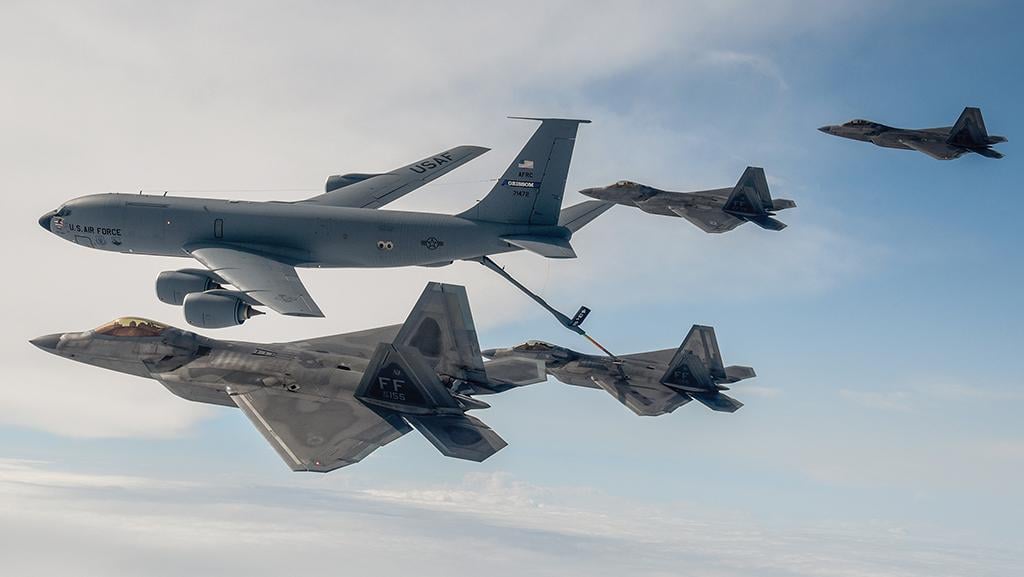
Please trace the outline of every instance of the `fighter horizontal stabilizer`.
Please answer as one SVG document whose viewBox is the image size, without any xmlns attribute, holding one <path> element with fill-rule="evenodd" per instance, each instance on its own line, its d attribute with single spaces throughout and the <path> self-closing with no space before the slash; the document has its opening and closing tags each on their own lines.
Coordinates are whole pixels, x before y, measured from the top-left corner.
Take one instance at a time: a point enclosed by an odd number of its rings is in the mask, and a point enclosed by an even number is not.
<svg viewBox="0 0 1024 577">
<path fill-rule="evenodd" d="M 700 402 L 712 410 L 720 412 L 734 412 L 743 406 L 743 403 L 722 393 L 708 392 L 710 393 L 688 393 L 692 398 Z"/>
<path fill-rule="evenodd" d="M 480 420 L 468 415 L 404 415 L 405 419 L 422 434 L 445 456 L 478 462 L 483 461 L 507 445 L 505 441 Z"/>
<path fill-rule="evenodd" d="M 977 148 L 972 148 L 971 151 L 988 158 L 999 159 L 1003 158 L 1005 156 L 1003 154 L 989 147 L 979 147 Z"/>
<path fill-rule="evenodd" d="M 766 215 L 760 215 L 758 216 L 749 217 L 747 220 L 767 230 L 780 231 L 787 227 L 786 224 L 776 219 Z"/>
<path fill-rule="evenodd" d="M 721 382 L 729 383 L 729 384 L 756 377 L 756 373 L 752 367 L 744 366 L 733 365 L 725 367 L 726 378 Z"/>
</svg>

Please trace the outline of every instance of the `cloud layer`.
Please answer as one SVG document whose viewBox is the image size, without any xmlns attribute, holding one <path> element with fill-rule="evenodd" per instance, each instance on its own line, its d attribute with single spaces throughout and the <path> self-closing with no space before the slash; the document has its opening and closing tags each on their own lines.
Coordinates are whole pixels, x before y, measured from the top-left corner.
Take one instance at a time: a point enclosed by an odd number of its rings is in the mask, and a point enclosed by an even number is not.
<svg viewBox="0 0 1024 577">
<path fill-rule="evenodd" d="M 470 475 L 458 484 L 404 488 L 337 488 L 337 484 L 307 479 L 290 486 L 253 485 L 250 479 L 229 479 L 215 485 L 189 479 L 173 481 L 128 475 L 71 473 L 47 463 L 0 460 L 0 551 L 10 572 L 105 576 L 113 572 L 177 575 L 193 572 L 258 576 L 294 571 L 298 563 L 304 572 L 344 571 L 381 574 L 456 575 L 520 575 L 525 571 L 540 575 L 671 575 L 688 566 L 705 575 L 739 575 L 854 577 L 873 575 L 925 576 L 950 575 L 1008 575 L 1022 560 L 1019 551 L 971 548 L 913 538 L 894 526 L 766 526 L 741 518 L 709 518 L 689 505 L 669 503 L 657 508 L 640 508 L 600 494 L 528 486 L 505 475 Z"/>
</svg>

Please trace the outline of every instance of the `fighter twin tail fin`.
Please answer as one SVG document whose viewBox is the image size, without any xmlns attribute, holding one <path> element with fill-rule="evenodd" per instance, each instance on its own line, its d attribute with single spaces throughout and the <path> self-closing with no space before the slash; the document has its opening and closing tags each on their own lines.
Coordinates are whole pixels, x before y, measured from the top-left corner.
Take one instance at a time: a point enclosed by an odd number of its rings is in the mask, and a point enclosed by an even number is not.
<svg viewBox="0 0 1024 577">
<path fill-rule="evenodd" d="M 980 109 L 975 107 L 966 107 L 951 130 L 946 143 L 965 148 L 984 156 L 991 158 L 1003 158 L 1002 154 L 989 147 L 992 145 L 1008 141 L 1004 136 L 989 136 Z"/>
<path fill-rule="evenodd" d="M 758 167 L 747 167 L 725 203 L 722 210 L 728 214 L 754 223 L 763 228 L 777 231 L 785 228 L 786 224 L 772 217 L 773 211 L 796 207 L 793 201 L 781 199 L 773 200 L 770 194 L 764 171 Z"/>
<path fill-rule="evenodd" d="M 357 399 L 381 411 L 396 414 L 417 429 L 446 456 L 476 461 L 482 461 L 505 446 L 506 442 L 479 420 L 465 414 L 468 410 L 488 407 L 486 403 L 473 399 L 470 394 L 494 392 L 485 372 L 474 323 L 464 287 L 430 282 L 392 342 L 378 344 L 355 395 Z"/>
</svg>

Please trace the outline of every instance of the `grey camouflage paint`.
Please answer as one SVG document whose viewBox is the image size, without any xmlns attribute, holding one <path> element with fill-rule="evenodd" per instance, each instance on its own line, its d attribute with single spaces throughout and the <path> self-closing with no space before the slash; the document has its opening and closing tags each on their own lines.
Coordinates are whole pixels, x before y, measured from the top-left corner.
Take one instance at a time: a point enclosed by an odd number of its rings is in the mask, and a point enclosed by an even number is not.
<svg viewBox="0 0 1024 577">
<path fill-rule="evenodd" d="M 445 455 L 480 462 L 506 445 L 504 441 L 479 420 L 466 415 L 466 411 L 489 407 L 472 396 L 497 392 L 544 379 L 542 369 L 515 379 L 490 378 L 484 369 L 468 300 L 463 287 L 429 283 L 404 324 L 293 342 L 267 344 L 218 340 L 143 319 L 120 319 L 94 330 L 46 335 L 31 341 L 42 350 L 72 360 L 158 381 L 176 396 L 192 401 L 240 408 L 292 470 L 326 472 L 351 464 L 416 427 Z M 489 364 L 499 373 L 503 364 Z"/>
<path fill-rule="evenodd" d="M 881 147 L 917 151 L 939 160 L 952 160 L 970 152 L 997 159 L 1004 157 L 1001 153 L 991 148 L 991 145 L 1008 141 L 1004 136 L 988 135 L 980 109 L 968 106 L 961 114 L 954 126 L 922 129 L 910 129 L 890 127 L 870 120 L 856 119 L 840 125 L 831 125 L 821 126 L 818 130 L 827 134 L 860 141 L 870 142 Z"/>
<path fill-rule="evenodd" d="M 566 384 L 582 387 L 603 389 L 636 414 L 642 416 L 656 416 L 671 412 L 692 400 L 697 400 L 714 411 L 735 412 L 743 404 L 721 392 L 729 389 L 725 385 L 756 376 L 753 368 L 742 366 L 723 366 L 713 327 L 694 325 L 678 349 L 667 349 L 614 357 L 591 355 L 539 341 L 530 341 L 512 348 L 484 350 L 484 356 L 493 359 L 491 363 L 509 359 L 541 363 L 549 375 Z M 513 374 L 523 369 L 525 365 L 488 368 L 488 373 L 500 378 L 506 370 Z"/>
</svg>

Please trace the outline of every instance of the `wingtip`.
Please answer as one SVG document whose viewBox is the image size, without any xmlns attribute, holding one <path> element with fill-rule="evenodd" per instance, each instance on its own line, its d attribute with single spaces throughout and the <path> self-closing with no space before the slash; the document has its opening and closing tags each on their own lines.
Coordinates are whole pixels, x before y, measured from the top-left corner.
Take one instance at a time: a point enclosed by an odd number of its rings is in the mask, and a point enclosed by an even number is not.
<svg viewBox="0 0 1024 577">
<path fill-rule="evenodd" d="M 482 154 L 491 150 L 491 148 L 483 146 L 475 145 L 459 145 L 451 150 L 464 150 L 470 152 L 474 152 L 478 154 Z"/>
</svg>

